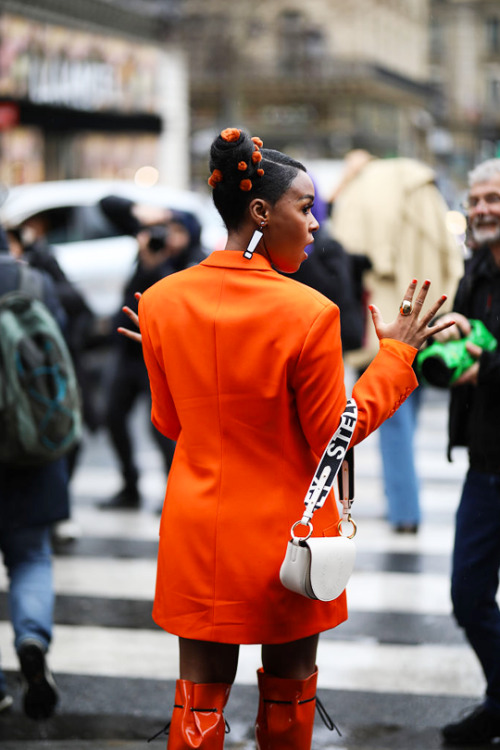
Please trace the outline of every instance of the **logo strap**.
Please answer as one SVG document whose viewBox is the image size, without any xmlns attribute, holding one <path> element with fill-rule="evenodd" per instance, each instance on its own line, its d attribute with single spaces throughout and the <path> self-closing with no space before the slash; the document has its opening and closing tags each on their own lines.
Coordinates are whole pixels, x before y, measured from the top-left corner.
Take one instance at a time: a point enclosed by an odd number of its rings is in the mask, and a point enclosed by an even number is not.
<svg viewBox="0 0 500 750">
<path fill-rule="evenodd" d="M 308 525 L 315 510 L 322 507 L 333 485 L 335 479 L 343 463 L 356 425 L 358 411 L 356 402 L 352 398 L 347 401 L 345 410 L 341 416 L 339 426 L 329 442 L 318 465 L 314 476 L 305 497 L 304 503 L 306 507 L 300 525 Z M 344 492 L 342 500 L 344 508 L 344 518 L 347 518 L 351 503 L 348 492 Z"/>
</svg>

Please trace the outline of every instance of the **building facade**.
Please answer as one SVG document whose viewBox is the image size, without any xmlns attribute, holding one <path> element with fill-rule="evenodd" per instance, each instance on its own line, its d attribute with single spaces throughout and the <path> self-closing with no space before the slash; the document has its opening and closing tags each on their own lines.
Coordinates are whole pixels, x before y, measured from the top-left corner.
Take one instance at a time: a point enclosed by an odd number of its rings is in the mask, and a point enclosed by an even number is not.
<svg viewBox="0 0 500 750">
<path fill-rule="evenodd" d="M 482 159 L 500 155 L 500 3 L 496 0 L 433 0 L 430 31 L 430 73 L 433 84 L 440 93 L 436 119 L 439 135 L 437 152 L 455 176 L 463 179 L 467 170 Z"/>
<path fill-rule="evenodd" d="M 194 156 L 201 159 L 216 128 L 229 124 L 242 124 L 263 138 L 268 145 L 307 157 L 339 158 L 352 148 L 365 148 L 379 156 L 402 155 L 428 159 L 428 139 L 434 91 L 429 85 L 428 46 L 429 5 L 427 0 L 311 0 L 305 3 L 294 0 L 255 0 L 251 3 L 228 3 L 223 0 L 184 0 L 181 32 L 190 67 L 190 93 Z"/>
</svg>

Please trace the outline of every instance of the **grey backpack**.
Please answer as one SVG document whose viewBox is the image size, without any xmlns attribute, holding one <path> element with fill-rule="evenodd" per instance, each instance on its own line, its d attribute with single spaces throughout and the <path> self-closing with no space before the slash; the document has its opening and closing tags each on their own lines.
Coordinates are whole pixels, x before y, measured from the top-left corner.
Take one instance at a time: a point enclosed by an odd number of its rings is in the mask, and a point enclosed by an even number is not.
<svg viewBox="0 0 500 750">
<path fill-rule="evenodd" d="M 71 356 L 58 323 L 43 302 L 43 280 L 40 274 L 32 271 L 29 267 L 20 265 L 20 284 L 18 289 L 0 296 L 0 462 L 15 465 L 42 465 L 61 457 L 77 444 L 81 436 L 81 411 L 79 390 Z"/>
</svg>

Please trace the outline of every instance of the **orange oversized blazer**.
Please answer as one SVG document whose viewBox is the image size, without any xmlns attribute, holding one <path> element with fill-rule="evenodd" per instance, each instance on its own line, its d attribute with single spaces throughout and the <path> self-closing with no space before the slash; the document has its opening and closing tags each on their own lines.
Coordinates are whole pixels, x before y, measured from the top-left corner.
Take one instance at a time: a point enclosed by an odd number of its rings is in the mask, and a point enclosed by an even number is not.
<svg viewBox="0 0 500 750">
<path fill-rule="evenodd" d="M 278 578 L 292 524 L 302 516 L 304 498 L 319 458 L 336 428 L 346 403 L 338 307 L 313 289 L 281 275 L 259 254 L 247 261 L 241 252 L 217 251 L 199 265 L 162 279 L 145 292 L 139 304 L 140 325 L 152 396 L 152 421 L 159 431 L 177 442 L 162 514 L 153 618 L 160 627 L 181 637 L 228 643 L 280 643 L 294 640 L 332 628 L 347 618 L 345 592 L 332 602 L 312 601 L 285 589 Z M 352 445 L 359 442 L 388 418 L 417 385 L 411 365 L 416 349 L 389 339 L 382 340 L 379 353 L 352 390 L 360 412 Z M 336 535 L 339 512 L 332 493 L 323 507 L 313 515 L 314 535 Z"/>
</svg>

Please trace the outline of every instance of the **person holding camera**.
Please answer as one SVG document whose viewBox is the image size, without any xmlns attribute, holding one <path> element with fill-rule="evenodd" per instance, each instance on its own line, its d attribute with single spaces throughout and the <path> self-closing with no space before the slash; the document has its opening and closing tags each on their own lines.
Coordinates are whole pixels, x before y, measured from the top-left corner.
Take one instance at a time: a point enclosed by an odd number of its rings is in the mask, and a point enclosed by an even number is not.
<svg viewBox="0 0 500 750">
<path fill-rule="evenodd" d="M 485 700 L 462 720 L 446 725 L 441 732 L 446 743 L 456 745 L 478 745 L 500 737 L 500 613 L 496 598 L 498 592 L 500 560 L 500 347 L 482 347 L 468 340 L 465 348 L 474 361 L 451 386 L 448 458 L 454 446 L 467 446 L 469 455 L 469 466 L 457 512 L 451 587 L 454 614 L 479 660 L 486 680 Z M 500 342 L 500 159 L 492 159 L 479 164 L 469 175 L 469 193 L 465 206 L 476 251 L 466 263 L 465 274 L 459 284 L 451 315 L 457 325 L 440 332 L 434 338 L 443 342 L 469 334 L 475 321 L 481 321 L 495 338 Z"/>
<path fill-rule="evenodd" d="M 138 251 L 134 269 L 124 289 L 122 307 L 113 320 L 113 331 L 129 322 L 123 308 L 136 305 L 135 294 L 140 293 L 164 277 L 200 262 L 205 256 L 200 244 L 201 230 L 200 224 L 192 214 L 150 206 L 141 205 L 117 196 L 109 196 L 101 200 L 101 207 L 106 214 L 127 233 L 137 236 Z M 99 505 L 103 508 L 136 508 L 140 506 L 139 471 L 134 455 L 133 442 L 128 422 L 132 410 L 138 398 L 145 396 L 150 397 L 149 382 L 140 347 L 124 337 L 115 334 L 113 356 L 107 384 L 106 412 L 104 416 L 105 425 L 118 460 L 123 480 L 123 486 L 115 496 Z M 167 476 L 173 459 L 175 443 L 152 427 L 153 437 L 161 453 Z"/>
</svg>

